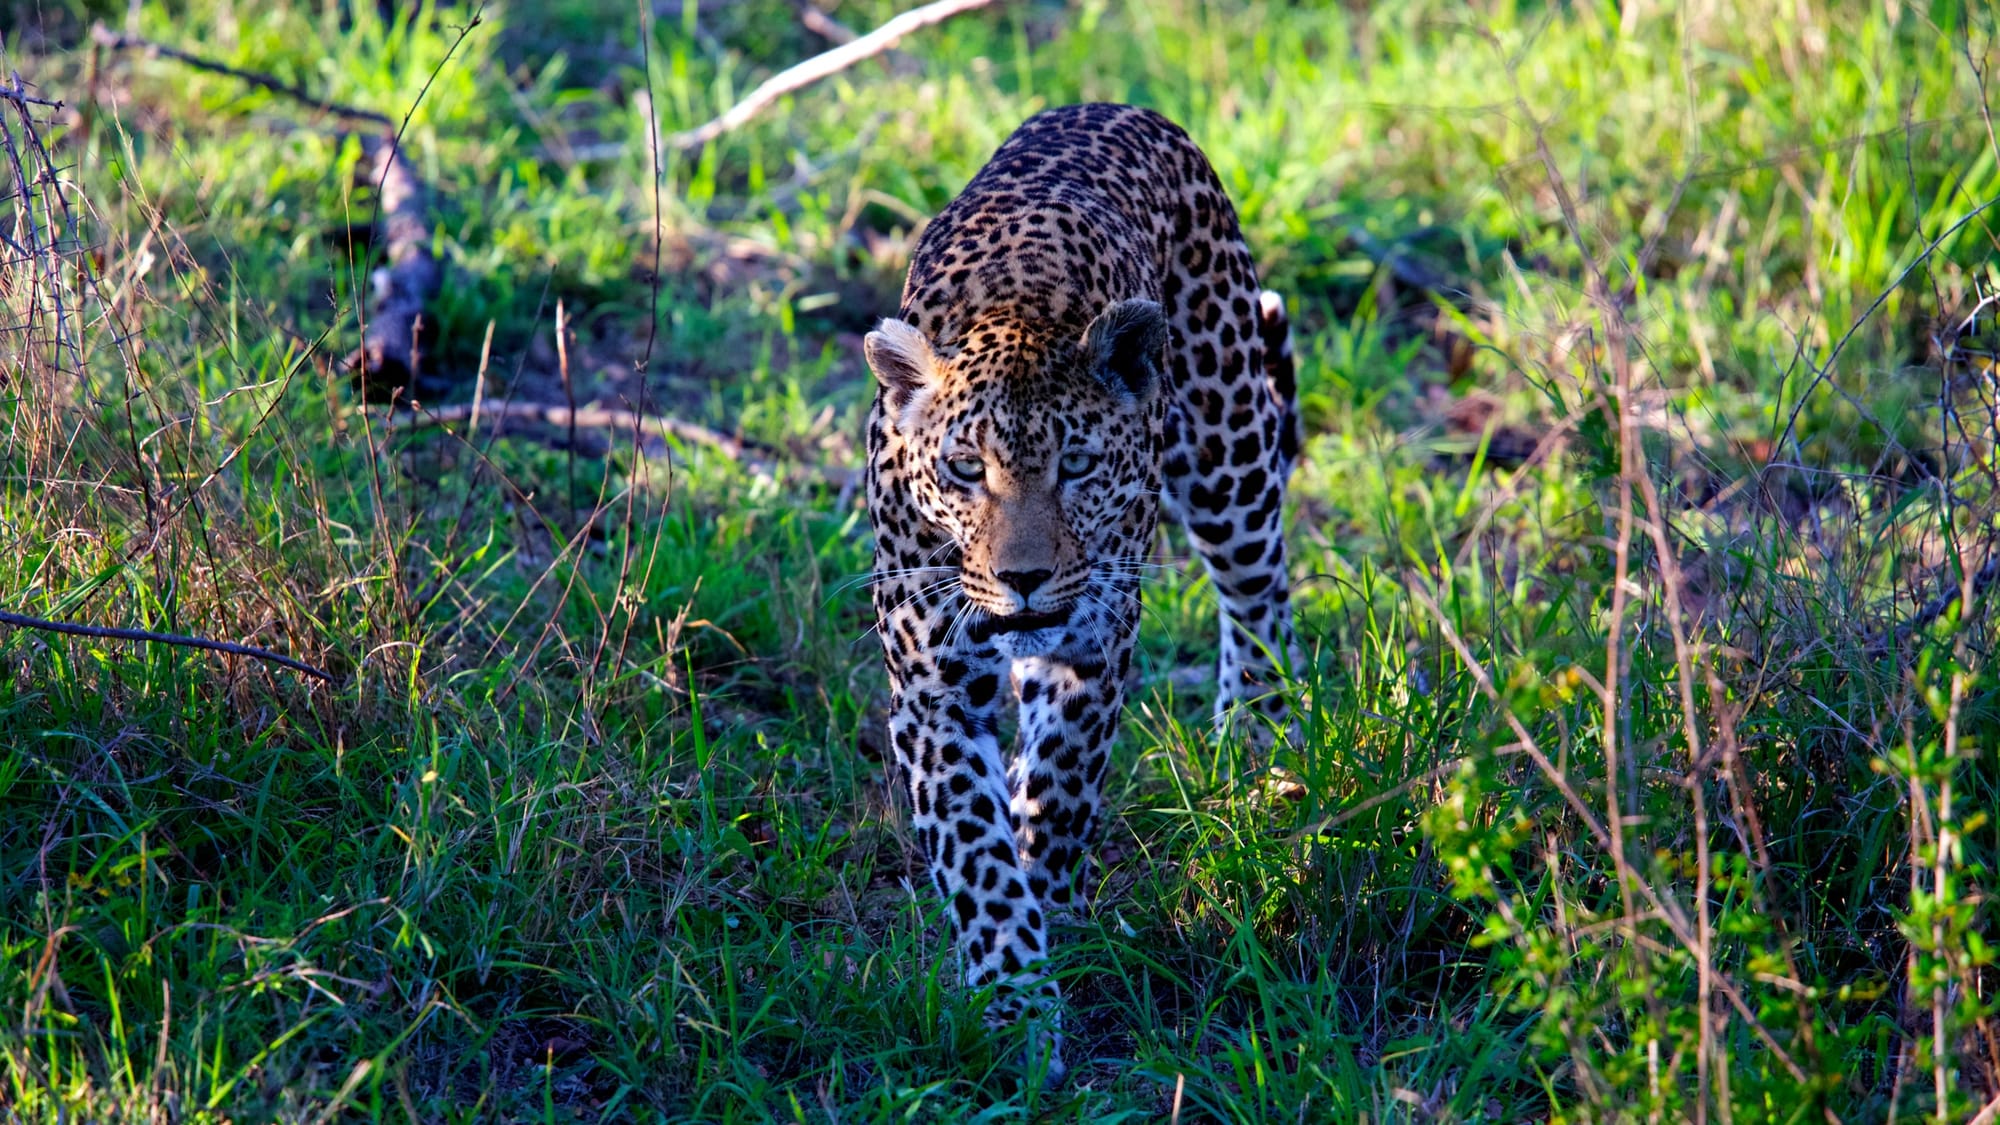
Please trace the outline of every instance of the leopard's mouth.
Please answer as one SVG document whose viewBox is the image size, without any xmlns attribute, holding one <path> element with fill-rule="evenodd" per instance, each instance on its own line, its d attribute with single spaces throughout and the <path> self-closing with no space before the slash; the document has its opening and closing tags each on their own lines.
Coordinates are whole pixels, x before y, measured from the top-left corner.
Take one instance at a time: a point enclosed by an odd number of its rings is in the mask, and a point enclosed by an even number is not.
<svg viewBox="0 0 2000 1125">
<path fill-rule="evenodd" d="M 1069 623 L 1074 609 L 1074 605 L 1057 610 L 1042 612 L 1022 612 L 1010 614 L 987 614 L 984 621 L 974 630 L 981 640 L 999 635 L 1029 632 L 1060 627 Z"/>
</svg>

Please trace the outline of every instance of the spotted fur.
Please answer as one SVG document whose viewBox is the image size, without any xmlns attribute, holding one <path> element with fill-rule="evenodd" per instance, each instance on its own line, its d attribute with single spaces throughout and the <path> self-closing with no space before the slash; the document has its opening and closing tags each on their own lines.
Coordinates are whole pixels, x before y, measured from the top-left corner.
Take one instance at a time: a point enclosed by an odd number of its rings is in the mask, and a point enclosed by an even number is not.
<svg viewBox="0 0 2000 1125">
<path fill-rule="evenodd" d="M 1048 911 L 1072 902 L 1075 872 L 1102 818 L 1100 790 L 1121 711 L 1160 501 L 1183 523 L 1221 598 L 1218 718 L 1250 708 L 1275 722 L 1287 712 L 1276 662 L 1288 659 L 1293 642 L 1282 518 L 1285 485 L 1299 446 L 1289 332 L 1282 299 L 1260 288 L 1234 212 L 1206 158 L 1180 128 L 1147 109 L 1088 104 L 1046 111 L 1025 123 L 922 235 L 897 314 L 867 337 L 867 357 L 880 385 L 868 426 L 867 496 L 876 539 L 875 604 L 892 693 L 889 733 L 936 889 L 947 900 L 970 985 L 1001 987 L 1000 1019 L 1052 1005 L 1057 989 L 1038 974 L 1047 954 Z M 1018 746 L 1006 764 L 997 740 L 1005 695 L 1019 700 Z"/>
</svg>

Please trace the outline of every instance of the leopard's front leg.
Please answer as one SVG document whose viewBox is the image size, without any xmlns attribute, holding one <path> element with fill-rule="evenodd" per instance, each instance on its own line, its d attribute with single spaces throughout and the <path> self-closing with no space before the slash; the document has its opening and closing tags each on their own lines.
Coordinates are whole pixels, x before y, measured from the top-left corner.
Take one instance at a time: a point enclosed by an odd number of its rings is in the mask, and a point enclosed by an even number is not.
<svg viewBox="0 0 2000 1125">
<path fill-rule="evenodd" d="M 997 711 L 1008 663 L 989 645 L 959 644 L 934 657 L 927 650 L 951 630 L 937 623 L 955 617 L 956 604 L 935 607 L 926 621 L 885 621 L 893 676 L 889 737 L 911 798 L 913 829 L 922 846 L 933 885 L 945 901 L 968 984 L 974 988 L 996 987 L 997 997 L 987 1015 L 992 1024 L 1011 1023 L 1025 1017 L 1043 1020 L 1051 1080 L 1062 1076 L 1057 985 L 1043 974 L 1048 949 L 1045 914 L 1017 849 L 1015 828 L 1009 813 L 1010 796 L 997 735 Z"/>
<path fill-rule="evenodd" d="M 1042 913 L 1017 856 L 1005 777 L 990 710 L 971 707 L 966 695 L 935 679 L 909 687 L 892 705 L 890 735 L 907 774 L 914 829 L 922 844 L 934 886 L 946 901 L 971 986 L 980 987 L 1022 978 L 1046 958 L 1046 937 Z M 992 669 L 975 673 L 974 682 L 998 678 Z"/>
<path fill-rule="evenodd" d="M 1013 663 L 1020 703 L 1019 749 L 1011 770 L 1013 812 L 1019 850 L 1028 875 L 1028 890 L 1055 911 L 1067 906 L 1082 890 L 1076 875 L 1102 823 L 1102 785 L 1122 714 L 1123 692 L 1136 630 L 1120 621 L 1106 628 L 1108 644 L 1090 647 L 1087 654 L 1026 658 Z M 1137 618 L 1137 589 L 1130 591 L 1132 620 Z"/>
</svg>

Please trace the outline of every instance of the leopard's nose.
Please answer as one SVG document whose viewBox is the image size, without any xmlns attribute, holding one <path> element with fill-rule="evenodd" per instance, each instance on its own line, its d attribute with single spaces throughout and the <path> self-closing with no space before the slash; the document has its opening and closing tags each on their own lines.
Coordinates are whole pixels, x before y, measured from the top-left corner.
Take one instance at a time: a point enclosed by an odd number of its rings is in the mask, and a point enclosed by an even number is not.
<svg viewBox="0 0 2000 1125">
<path fill-rule="evenodd" d="M 1030 570 L 1013 570 L 996 572 L 996 579 L 1016 592 L 1025 599 L 1054 575 L 1051 569 L 1042 568 Z"/>
</svg>

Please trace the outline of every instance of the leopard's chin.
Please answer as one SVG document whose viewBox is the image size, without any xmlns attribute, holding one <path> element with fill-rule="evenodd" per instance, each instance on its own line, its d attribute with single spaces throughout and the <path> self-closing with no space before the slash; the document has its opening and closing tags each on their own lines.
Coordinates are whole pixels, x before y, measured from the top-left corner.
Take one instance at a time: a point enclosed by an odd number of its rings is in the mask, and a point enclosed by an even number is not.
<svg viewBox="0 0 2000 1125">
<path fill-rule="evenodd" d="M 1063 642 L 1075 610 L 1074 604 L 1057 610 L 1003 614 L 985 612 L 981 620 L 968 630 L 969 638 L 976 642 L 991 642 L 1003 656 L 1016 657 L 1044 655 L 1055 650 Z"/>
</svg>

